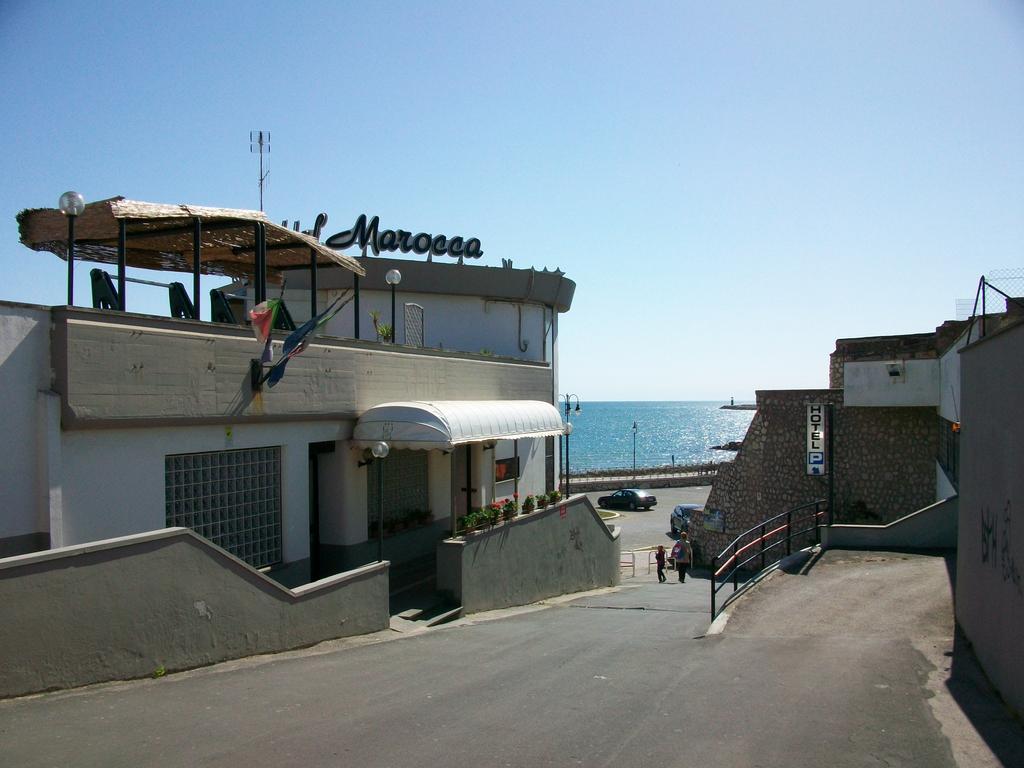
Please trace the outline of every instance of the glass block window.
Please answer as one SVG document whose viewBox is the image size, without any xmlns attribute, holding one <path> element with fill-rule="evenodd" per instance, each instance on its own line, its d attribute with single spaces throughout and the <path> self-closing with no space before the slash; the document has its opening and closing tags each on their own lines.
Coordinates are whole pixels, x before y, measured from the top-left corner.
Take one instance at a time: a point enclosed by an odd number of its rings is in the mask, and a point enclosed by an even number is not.
<svg viewBox="0 0 1024 768">
<path fill-rule="evenodd" d="M 165 457 L 165 489 L 166 525 L 188 527 L 257 569 L 282 561 L 281 446 L 259 448 L 190 454 L 169 455 Z"/>
<path fill-rule="evenodd" d="M 384 504 L 385 522 L 395 519 L 400 519 L 409 512 L 417 510 L 429 510 L 427 475 L 427 451 L 392 450 L 386 459 L 374 461 L 369 467 L 367 476 L 368 520 L 371 524 L 378 519 L 378 501 L 379 473 L 383 467 L 384 475 Z"/>
</svg>

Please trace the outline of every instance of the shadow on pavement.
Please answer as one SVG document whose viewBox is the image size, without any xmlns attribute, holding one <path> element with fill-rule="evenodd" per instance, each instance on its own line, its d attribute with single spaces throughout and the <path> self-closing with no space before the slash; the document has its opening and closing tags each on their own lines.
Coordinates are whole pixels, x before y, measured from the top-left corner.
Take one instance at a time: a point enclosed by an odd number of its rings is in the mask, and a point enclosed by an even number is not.
<svg viewBox="0 0 1024 768">
<path fill-rule="evenodd" d="M 778 569 L 789 575 L 808 575 L 813 568 L 821 559 L 823 551 L 819 547 L 808 551 L 801 551 L 788 556 L 784 558 L 779 562 Z"/>
<path fill-rule="evenodd" d="M 1021 731 L 1021 724 L 1012 714 L 990 682 L 981 668 L 967 639 L 957 626 L 955 633 L 951 667 L 946 687 L 965 715 L 992 752 L 1004 766 L 1024 766 L 1024 738 Z"/>
</svg>

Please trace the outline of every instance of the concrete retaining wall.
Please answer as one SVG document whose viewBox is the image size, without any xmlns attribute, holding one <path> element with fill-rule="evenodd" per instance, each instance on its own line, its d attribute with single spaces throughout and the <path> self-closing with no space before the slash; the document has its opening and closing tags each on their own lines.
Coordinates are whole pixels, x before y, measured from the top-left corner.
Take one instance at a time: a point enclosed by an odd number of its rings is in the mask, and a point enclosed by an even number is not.
<svg viewBox="0 0 1024 768">
<path fill-rule="evenodd" d="M 1019 713 L 1024 714 L 1024 655 L 1021 651 L 1021 639 L 1024 635 L 1024 475 L 1022 461 L 1024 448 L 1024 323 L 991 335 L 961 350 L 960 516 L 955 609 L 957 620 L 972 645 L 980 664 L 1006 701 Z"/>
<path fill-rule="evenodd" d="M 715 469 L 702 474 L 686 474 L 655 476 L 630 476 L 607 477 L 590 479 L 583 477 L 578 479 L 574 477 L 571 482 L 572 491 L 576 493 L 584 493 L 596 491 L 613 490 L 624 488 L 637 488 L 648 489 L 686 487 L 711 485 L 719 468 L 727 463 L 713 465 Z"/>
<path fill-rule="evenodd" d="M 822 528 L 822 546 L 826 548 L 899 549 L 952 549 L 957 547 L 957 532 L 958 498 L 954 496 L 941 501 L 884 526 L 839 524 Z"/>
<path fill-rule="evenodd" d="M 4 607 L 4 619 L 0 624 L 0 697 L 152 675 L 158 670 L 181 670 L 245 656 L 306 646 L 329 639 L 373 632 L 388 627 L 388 563 L 373 564 L 289 591 L 185 528 L 168 529 L 0 560 L 0 602 Z"/>
<path fill-rule="evenodd" d="M 620 548 L 619 529 L 607 527 L 585 496 L 576 496 L 566 502 L 519 518 L 486 531 L 471 533 L 460 539 L 444 540 L 438 546 L 437 586 L 439 591 L 447 592 L 467 613 L 527 604 L 553 596 L 619 584 L 620 575 L 619 560 Z"/>
</svg>

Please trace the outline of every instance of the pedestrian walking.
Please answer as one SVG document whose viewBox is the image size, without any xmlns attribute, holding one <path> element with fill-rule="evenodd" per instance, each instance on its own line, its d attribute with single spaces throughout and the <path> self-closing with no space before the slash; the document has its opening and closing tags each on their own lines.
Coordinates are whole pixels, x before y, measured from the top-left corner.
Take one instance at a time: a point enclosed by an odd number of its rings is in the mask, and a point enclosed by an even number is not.
<svg viewBox="0 0 1024 768">
<path fill-rule="evenodd" d="M 692 561 L 692 547 L 688 539 L 687 533 L 683 532 L 672 550 L 672 557 L 674 561 L 680 583 L 685 583 L 686 572 Z"/>
<path fill-rule="evenodd" d="M 664 583 L 668 580 L 664 572 L 666 560 L 666 554 L 664 546 L 659 545 L 656 554 L 657 572 L 659 583 Z"/>
</svg>

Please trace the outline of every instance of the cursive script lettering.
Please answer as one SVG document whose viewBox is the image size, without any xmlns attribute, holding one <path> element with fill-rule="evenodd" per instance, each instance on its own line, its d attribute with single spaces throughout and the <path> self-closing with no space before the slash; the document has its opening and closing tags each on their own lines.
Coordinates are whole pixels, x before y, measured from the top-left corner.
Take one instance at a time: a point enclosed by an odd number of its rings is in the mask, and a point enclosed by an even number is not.
<svg viewBox="0 0 1024 768">
<path fill-rule="evenodd" d="M 375 216 L 368 220 L 366 214 L 361 214 L 351 229 L 331 235 L 325 243 L 328 247 L 341 250 L 357 245 L 365 257 L 368 247 L 372 250 L 374 255 L 379 255 L 382 251 L 407 253 L 412 252 L 429 257 L 447 255 L 453 258 L 480 258 L 483 254 L 480 240 L 476 238 L 465 239 L 459 236 L 449 239 L 444 235 L 433 235 L 423 232 L 415 234 L 404 230 L 379 230 L 379 217 Z"/>
</svg>

